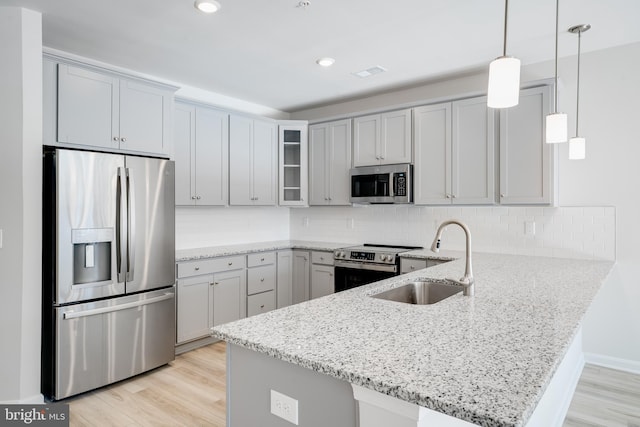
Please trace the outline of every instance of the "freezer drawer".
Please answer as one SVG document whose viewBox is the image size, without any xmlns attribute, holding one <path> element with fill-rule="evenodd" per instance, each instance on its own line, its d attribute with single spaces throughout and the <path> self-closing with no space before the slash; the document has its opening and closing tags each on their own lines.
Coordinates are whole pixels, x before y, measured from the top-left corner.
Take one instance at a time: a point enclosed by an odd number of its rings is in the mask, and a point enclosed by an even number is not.
<svg viewBox="0 0 640 427">
<path fill-rule="evenodd" d="M 157 367 L 174 360 L 175 317 L 175 291 L 173 286 L 165 289 L 90 303 L 78 304 L 55 309 L 57 339 L 55 346 L 55 385 L 51 398 L 57 400 L 109 384 Z"/>
</svg>

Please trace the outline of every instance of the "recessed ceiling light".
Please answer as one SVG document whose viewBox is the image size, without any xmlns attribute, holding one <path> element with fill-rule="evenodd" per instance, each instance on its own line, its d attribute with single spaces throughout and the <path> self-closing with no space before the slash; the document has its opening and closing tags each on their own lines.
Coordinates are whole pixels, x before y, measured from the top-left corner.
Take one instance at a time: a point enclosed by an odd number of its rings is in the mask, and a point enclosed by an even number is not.
<svg viewBox="0 0 640 427">
<path fill-rule="evenodd" d="M 321 58 L 317 60 L 316 61 L 317 64 L 323 67 L 329 67 L 335 63 L 335 59 L 334 58 L 326 57 L 325 58 Z"/>
<path fill-rule="evenodd" d="M 217 1 L 213 0 L 196 0 L 194 4 L 194 8 L 195 7 L 202 12 L 207 13 L 214 13 L 218 11 L 221 7 L 221 6 Z"/>
</svg>

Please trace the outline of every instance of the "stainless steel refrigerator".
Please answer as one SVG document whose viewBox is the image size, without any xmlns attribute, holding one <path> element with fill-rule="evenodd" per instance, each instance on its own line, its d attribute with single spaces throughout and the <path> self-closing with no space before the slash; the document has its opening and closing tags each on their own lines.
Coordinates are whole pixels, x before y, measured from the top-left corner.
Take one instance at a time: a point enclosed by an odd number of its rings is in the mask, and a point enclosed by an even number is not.
<svg viewBox="0 0 640 427">
<path fill-rule="evenodd" d="M 124 379 L 165 364 L 174 359 L 175 325 L 175 234 L 174 162 L 164 159 L 45 147 L 43 159 L 43 315 L 42 346 L 42 392 L 48 399 L 57 400 Z"/>
</svg>

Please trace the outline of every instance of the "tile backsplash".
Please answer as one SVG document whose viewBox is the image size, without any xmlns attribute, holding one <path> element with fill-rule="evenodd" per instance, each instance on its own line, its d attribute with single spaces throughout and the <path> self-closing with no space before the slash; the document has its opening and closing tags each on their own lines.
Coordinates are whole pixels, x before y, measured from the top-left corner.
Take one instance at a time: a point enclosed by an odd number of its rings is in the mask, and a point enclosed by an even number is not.
<svg viewBox="0 0 640 427">
<path fill-rule="evenodd" d="M 371 205 L 352 207 L 316 207 L 304 209 L 290 209 L 290 239 L 302 240 L 335 241 L 349 243 L 368 243 L 401 244 L 429 247 L 439 224 L 445 220 L 454 218 L 465 222 L 471 230 L 474 251 L 528 255 L 615 260 L 615 234 L 616 216 L 614 207 L 427 207 L 404 205 Z M 451 226 L 443 233 L 442 249 L 464 249 L 464 233 L 459 227 Z"/>
<path fill-rule="evenodd" d="M 176 207 L 176 250 L 202 247 L 219 246 L 229 244 L 239 244 L 268 241 L 289 240 L 289 209 L 277 207 L 198 207 L 192 208 Z"/>
</svg>

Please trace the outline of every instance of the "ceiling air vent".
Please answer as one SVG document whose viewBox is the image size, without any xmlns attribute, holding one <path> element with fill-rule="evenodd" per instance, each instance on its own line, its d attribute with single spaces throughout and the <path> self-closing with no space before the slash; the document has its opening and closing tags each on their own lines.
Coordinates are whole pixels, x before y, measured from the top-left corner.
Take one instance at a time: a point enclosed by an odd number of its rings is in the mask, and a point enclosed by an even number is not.
<svg viewBox="0 0 640 427">
<path fill-rule="evenodd" d="M 351 73 L 354 75 L 361 78 L 365 78 L 373 75 L 382 73 L 388 70 L 386 70 L 386 69 L 381 66 L 377 65 L 376 66 L 357 72 Z"/>
</svg>

